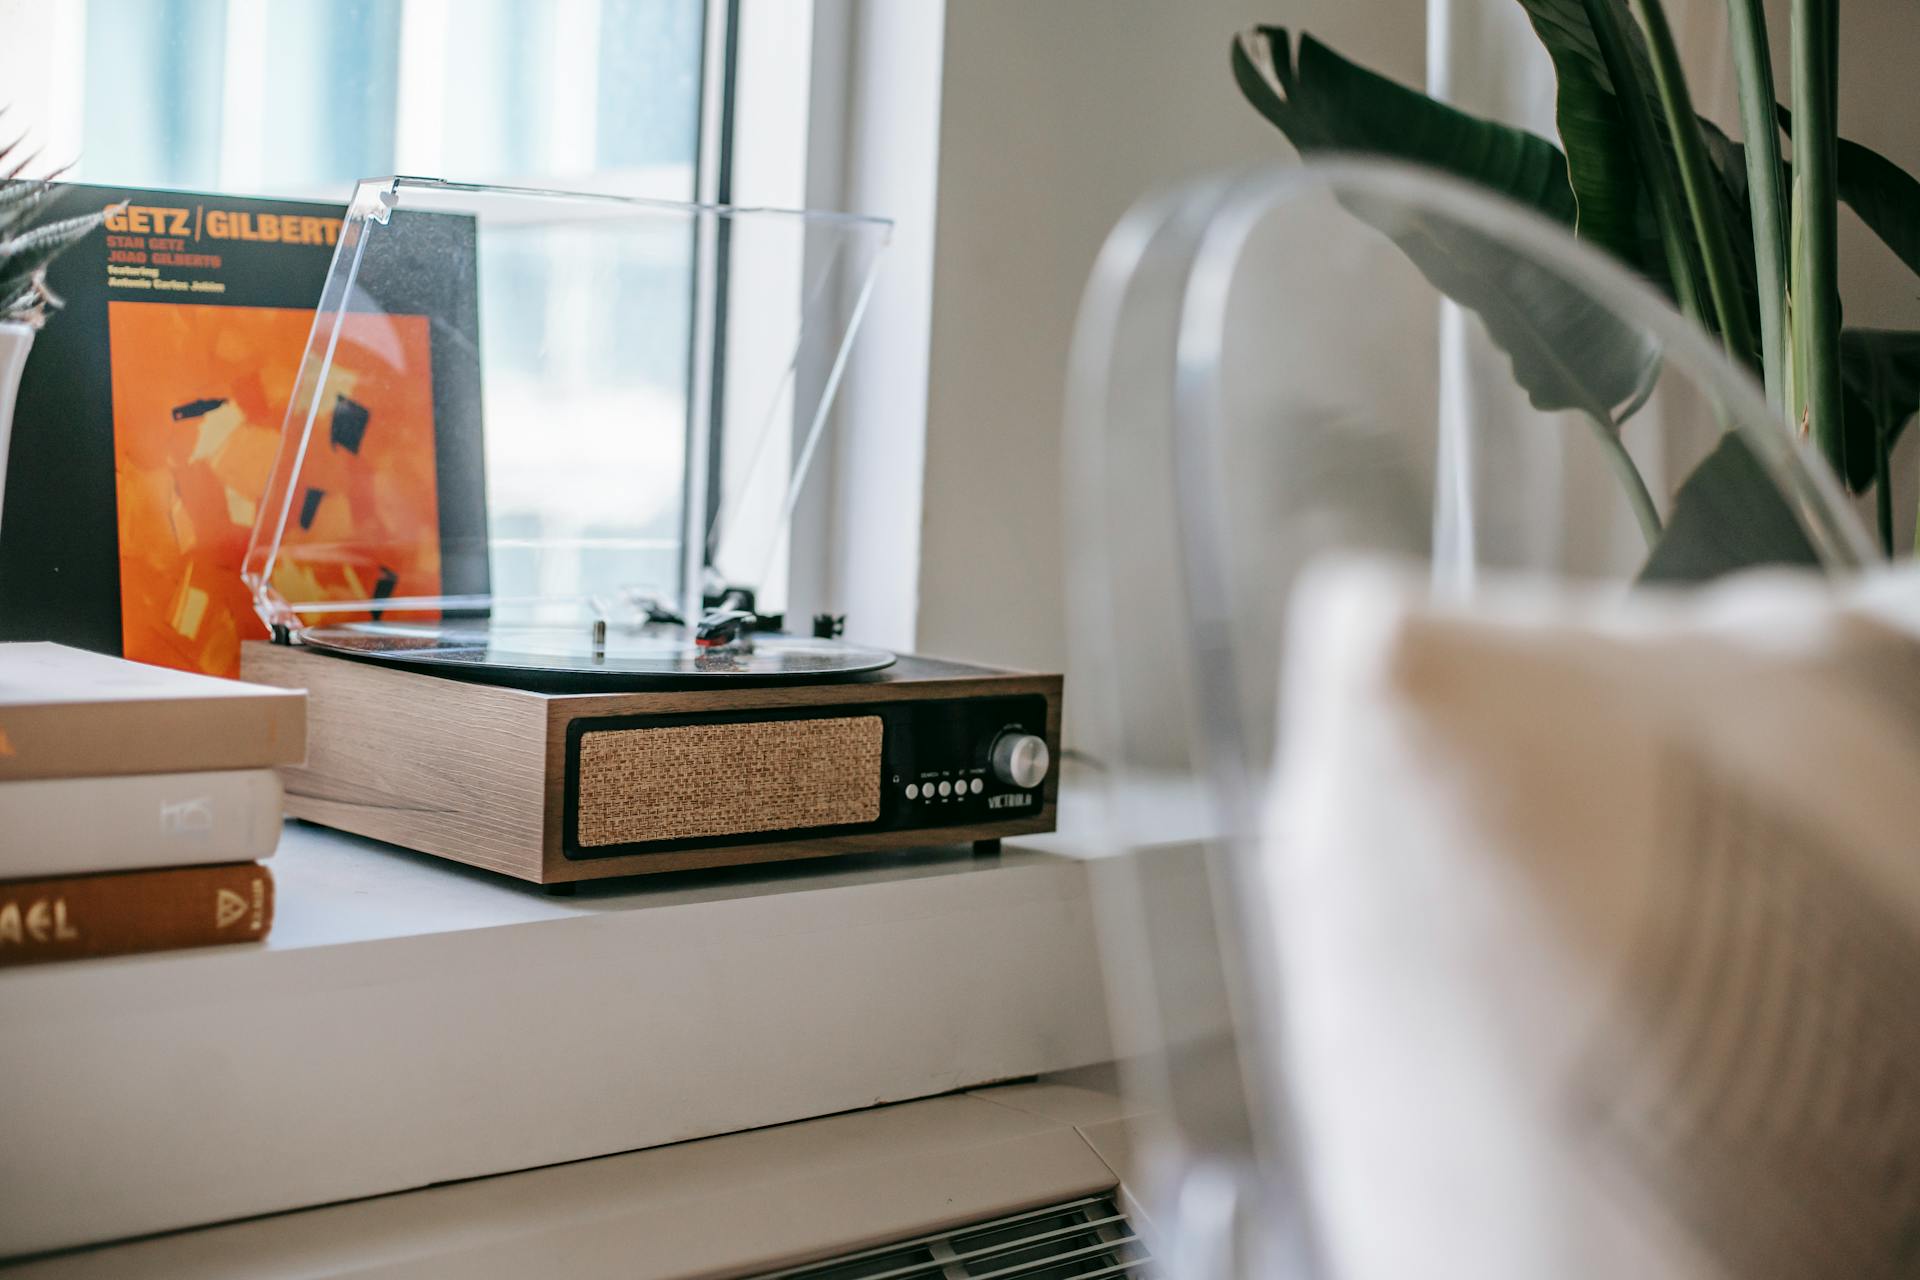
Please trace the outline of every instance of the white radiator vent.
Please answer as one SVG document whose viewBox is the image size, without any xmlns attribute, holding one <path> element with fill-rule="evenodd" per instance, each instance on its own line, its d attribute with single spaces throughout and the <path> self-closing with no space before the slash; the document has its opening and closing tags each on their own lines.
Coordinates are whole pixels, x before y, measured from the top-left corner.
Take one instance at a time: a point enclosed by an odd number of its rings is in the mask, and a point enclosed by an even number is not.
<svg viewBox="0 0 1920 1280">
<path fill-rule="evenodd" d="M 1015 1214 L 766 1275 L 757 1280 L 1055 1280 L 1136 1277 L 1140 1280 L 1158 1280 L 1150 1255 L 1110 1193 Z"/>
</svg>

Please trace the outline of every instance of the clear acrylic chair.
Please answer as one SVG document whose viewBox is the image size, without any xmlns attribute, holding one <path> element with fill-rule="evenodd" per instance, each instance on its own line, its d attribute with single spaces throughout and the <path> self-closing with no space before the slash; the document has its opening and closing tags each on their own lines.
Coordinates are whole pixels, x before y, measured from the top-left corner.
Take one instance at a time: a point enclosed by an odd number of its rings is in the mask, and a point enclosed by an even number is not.
<svg viewBox="0 0 1920 1280">
<path fill-rule="evenodd" d="M 1259 793 L 1275 762 L 1285 612 L 1302 567 L 1329 550 L 1379 550 L 1424 560 L 1435 592 L 1470 592 L 1486 569 L 1606 583 L 1698 578 L 1736 565 L 1728 531 L 1750 555 L 1848 570 L 1871 562 L 1872 546 L 1825 469 L 1807 461 L 1753 381 L 1643 281 L 1533 213 L 1435 174 L 1400 166 L 1342 161 L 1202 180 L 1141 203 L 1112 232 L 1084 298 L 1069 383 L 1067 445 L 1076 721 L 1085 750 L 1103 767 L 1108 844 L 1126 870 L 1104 876 L 1103 933 L 1115 992 L 1116 1032 L 1131 1081 L 1159 1118 L 1142 1204 L 1172 1275 L 1315 1275 L 1312 1224 L 1301 1211 L 1275 1027 L 1273 935 L 1247 871 L 1261 843 Z M 1162 838 L 1172 797 L 1193 810 L 1183 838 Z"/>
</svg>

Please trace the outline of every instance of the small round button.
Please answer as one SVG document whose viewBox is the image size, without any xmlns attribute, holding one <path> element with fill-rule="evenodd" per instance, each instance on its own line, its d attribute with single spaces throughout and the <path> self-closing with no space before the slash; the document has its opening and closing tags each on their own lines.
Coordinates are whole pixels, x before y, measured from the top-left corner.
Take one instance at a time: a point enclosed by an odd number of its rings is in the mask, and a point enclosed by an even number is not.
<svg viewBox="0 0 1920 1280">
<path fill-rule="evenodd" d="M 943 780 L 938 785 L 938 793 L 943 798 L 950 796 L 952 792 L 952 784 L 948 781 Z"/>
<path fill-rule="evenodd" d="M 984 789 L 984 784 L 982 779 L 975 777 L 968 784 L 968 788 L 972 794 L 977 795 L 981 794 Z"/>
<path fill-rule="evenodd" d="M 905 795 L 908 800 L 917 800 L 920 795 L 920 788 L 918 784 L 910 783 L 905 788 Z"/>
</svg>

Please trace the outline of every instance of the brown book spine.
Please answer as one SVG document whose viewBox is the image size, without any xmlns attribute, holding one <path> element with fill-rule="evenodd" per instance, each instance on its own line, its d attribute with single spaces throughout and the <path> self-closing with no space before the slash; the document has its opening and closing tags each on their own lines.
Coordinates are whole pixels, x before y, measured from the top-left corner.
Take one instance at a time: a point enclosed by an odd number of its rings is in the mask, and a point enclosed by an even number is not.
<svg viewBox="0 0 1920 1280">
<path fill-rule="evenodd" d="M 0 968 L 74 958 L 105 956 L 263 940 L 270 928 L 275 901 L 270 871 L 258 864 L 244 863 L 0 882 Z"/>
</svg>

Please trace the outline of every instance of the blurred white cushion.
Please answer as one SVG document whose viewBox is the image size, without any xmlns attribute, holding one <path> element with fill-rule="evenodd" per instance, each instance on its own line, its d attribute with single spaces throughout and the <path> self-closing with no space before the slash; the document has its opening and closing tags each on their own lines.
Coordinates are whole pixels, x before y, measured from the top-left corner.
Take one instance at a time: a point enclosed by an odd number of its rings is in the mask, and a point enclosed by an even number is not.
<svg viewBox="0 0 1920 1280">
<path fill-rule="evenodd" d="M 1349 563 L 1318 571 L 1295 598 L 1284 726 L 1285 757 L 1272 801 L 1268 865 L 1280 962 L 1286 1084 L 1323 1251 L 1340 1279 L 1920 1275 L 1920 647 L 1912 617 L 1920 576 L 1908 570 L 1842 594 L 1814 577 L 1763 572 L 1682 597 L 1508 583 L 1459 608 L 1429 604 L 1424 582 L 1386 566 Z"/>
</svg>

